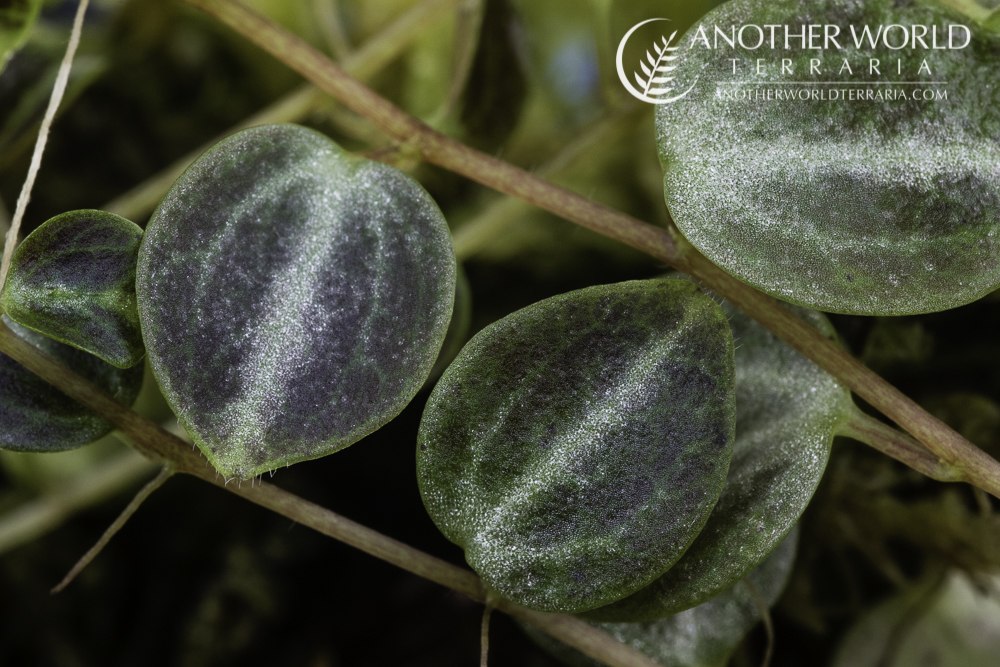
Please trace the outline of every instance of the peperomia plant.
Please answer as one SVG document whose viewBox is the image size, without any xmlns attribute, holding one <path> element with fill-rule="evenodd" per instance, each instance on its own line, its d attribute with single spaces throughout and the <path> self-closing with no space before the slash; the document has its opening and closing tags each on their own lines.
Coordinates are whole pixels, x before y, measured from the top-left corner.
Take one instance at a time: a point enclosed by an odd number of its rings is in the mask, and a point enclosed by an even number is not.
<svg viewBox="0 0 1000 667">
<path fill-rule="evenodd" d="M 136 291 L 151 367 L 171 407 L 213 465 L 228 477 L 247 479 L 290 463 L 329 454 L 355 442 L 396 416 L 422 386 L 441 348 L 452 312 L 455 289 L 455 263 L 445 219 L 425 191 L 396 169 L 348 155 L 323 135 L 294 126 L 263 126 L 237 134 L 208 151 L 174 185 L 149 222 L 139 255 Z"/>
<path fill-rule="evenodd" d="M 691 38 L 710 33 L 715 26 L 824 24 L 845 33 L 838 38 L 828 26 L 823 37 L 808 44 L 843 45 L 820 66 L 814 48 L 783 50 L 783 63 L 762 67 L 759 53 L 750 50 L 690 49 L 686 74 L 728 84 L 735 73 L 761 86 L 806 80 L 840 93 L 850 86 L 857 99 L 836 103 L 824 92 L 822 104 L 801 104 L 801 90 L 788 85 L 776 104 L 757 105 L 755 114 L 711 87 L 696 87 L 682 103 L 659 106 L 657 129 L 667 205 L 684 236 L 727 272 L 779 298 L 831 312 L 865 315 L 898 315 L 945 310 L 975 300 L 1000 286 L 996 242 L 1000 205 L 1000 144 L 1000 92 L 994 84 L 1000 76 L 997 37 L 986 30 L 971 31 L 963 49 L 945 48 L 943 38 L 931 38 L 930 49 L 917 29 L 907 33 L 908 58 L 904 77 L 902 56 L 889 60 L 901 40 L 899 26 L 948 26 L 956 16 L 933 3 L 872 0 L 861 3 L 733 0 L 716 9 L 693 28 Z M 915 94 L 898 95 L 890 88 L 875 95 L 857 95 L 856 87 L 901 80 L 929 82 Z M 778 31 L 780 39 L 796 44 L 786 31 Z"/>
<path fill-rule="evenodd" d="M 721 309 L 692 283 L 665 279 L 595 287 L 555 297 L 519 311 L 481 331 L 466 346 L 438 382 L 426 407 L 418 438 L 417 475 L 425 505 L 442 533 L 465 549 L 467 560 L 488 585 L 513 602 L 544 611 L 578 612 L 611 603 L 643 587 L 676 562 L 700 530 L 719 497 L 732 453 L 735 424 L 733 341 Z"/>
<path fill-rule="evenodd" d="M 936 106 L 916 98 L 835 106 L 752 98 L 733 106 L 716 89 L 695 84 L 755 72 L 751 86 L 792 84 L 814 68 L 812 53 L 798 53 L 765 72 L 754 55 L 693 47 L 685 56 L 691 94 L 657 106 L 655 124 L 667 209 L 678 226 L 656 227 L 541 180 L 512 164 L 467 147 L 500 143 L 515 122 L 488 118 L 492 106 L 478 76 L 504 76 L 513 100 L 524 86 L 514 62 L 522 45 L 491 23 L 517 14 L 507 2 L 468 3 L 456 17 L 456 33 L 479 36 L 454 42 L 455 75 L 432 105 L 407 88 L 408 109 L 435 109 L 423 123 L 360 83 L 298 37 L 232 0 L 189 0 L 274 54 L 396 141 L 362 156 L 349 151 L 318 130 L 284 122 L 254 123 L 212 145 L 169 184 L 144 228 L 114 213 L 87 209 L 64 212 L 41 224 L 12 251 L 28 197 L 24 194 L 9 238 L 0 294 L 0 448 L 44 452 L 83 447 L 117 428 L 164 470 L 127 511 L 176 471 L 221 484 L 259 504 L 480 601 L 498 609 L 514 615 L 545 650 L 570 665 L 724 665 L 760 619 L 772 630 L 770 611 L 793 575 L 796 552 L 811 545 L 800 523 L 824 476 L 837 434 L 863 441 L 936 480 L 971 482 L 985 513 L 1000 490 L 1000 465 L 851 357 L 824 311 L 857 315 L 918 313 L 958 306 L 997 288 L 1000 142 L 1000 40 L 981 16 L 964 49 L 928 53 L 927 65 L 959 90 Z M 470 299 L 433 174 L 409 171 L 423 159 L 630 245 L 688 274 L 622 281 L 567 291 L 488 319 L 468 341 Z M 416 480 L 427 514 L 473 569 L 458 568 L 367 529 L 258 479 L 284 466 L 333 454 L 380 430 L 432 384 L 415 437 Z M 731 0 L 659 46 L 642 70 L 671 76 L 670 49 L 718 39 L 721 25 L 765 26 L 954 24 L 962 16 L 934 2 L 826 0 L 804 3 Z M 133 411 L 145 364 L 187 442 Z M 843 61 L 873 61 L 878 41 L 852 42 L 844 34 Z M 913 435 L 906 435 L 856 408 L 851 390 Z M 498 213 L 465 224 L 497 230 Z M 816 85 L 834 84 L 836 68 L 817 72 Z M 428 37 L 420 57 L 433 60 L 437 40 Z M 550 7 L 523 8 L 524 19 L 543 17 Z M 565 118 L 588 113 L 586 97 Z"/>
</svg>

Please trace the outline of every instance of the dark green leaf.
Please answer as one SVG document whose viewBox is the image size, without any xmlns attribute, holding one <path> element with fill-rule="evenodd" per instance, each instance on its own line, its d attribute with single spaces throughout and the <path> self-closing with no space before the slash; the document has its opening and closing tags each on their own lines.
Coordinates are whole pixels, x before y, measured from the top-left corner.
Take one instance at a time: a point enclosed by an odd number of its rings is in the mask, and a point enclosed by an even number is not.
<svg viewBox="0 0 1000 667">
<path fill-rule="evenodd" d="M 113 424 L 80 405 L 6 355 L 0 355 L 0 448 L 18 451 L 50 452 L 68 450 L 86 445 L 104 436 L 114 428 Z M 116 368 L 85 352 L 63 344 L 19 325 L 3 314 L 3 322 L 23 339 L 70 367 L 73 371 L 95 383 L 124 405 L 131 405 L 138 395 L 142 381 L 144 366 L 140 365 L 127 369 Z"/>
<path fill-rule="evenodd" d="M 136 263 L 142 231 L 137 225 L 117 215 L 95 210 L 70 211 L 52 218 L 29 235 L 13 254 L 10 270 L 0 298 L 0 305 L 9 316 L 22 325 L 90 353 L 120 368 L 128 368 L 140 362 L 145 354 L 136 305 L 135 286 Z"/>
<path fill-rule="evenodd" d="M 1000 285 L 1000 90 L 1000 38 L 973 24 L 971 43 L 965 49 L 889 50 L 883 45 L 857 48 L 849 28 L 922 25 L 947 27 L 957 16 L 923 2 L 818 0 L 807 4 L 790 0 L 732 0 L 710 13 L 699 24 L 714 41 L 714 26 L 779 25 L 828 24 L 842 26 L 841 50 L 778 49 L 705 48 L 693 29 L 682 39 L 676 90 L 680 92 L 697 81 L 687 98 L 658 106 L 657 123 L 666 201 L 684 235 L 715 263 L 733 275 L 781 299 L 831 312 L 895 315 L 943 310 L 973 301 Z M 872 100 L 788 100 L 787 96 L 845 89 L 872 91 Z M 947 82 L 947 86 L 868 85 L 898 80 Z M 947 99 L 913 100 L 913 90 L 947 92 Z M 811 74 L 812 58 L 820 59 L 820 74 Z M 782 57 L 791 61 L 791 74 L 782 72 Z M 870 59 L 880 60 L 880 74 L 871 70 Z M 826 85 L 794 86 L 795 81 L 819 82 Z M 931 74 L 918 72 L 925 58 Z M 766 99 L 771 90 L 782 99 Z"/>
<path fill-rule="evenodd" d="M 732 339 L 723 311 L 689 281 L 657 280 L 594 287 L 547 299 L 506 317 L 476 335 L 447 370 L 431 395 L 418 436 L 418 480 L 426 508 L 445 536 L 465 549 L 468 562 L 490 586 L 517 603 L 544 611 L 577 612 L 612 602 L 651 582 L 682 554 L 704 523 L 721 490 L 731 454 L 735 421 Z"/>
<path fill-rule="evenodd" d="M 708 601 L 688 610 L 647 623 L 593 623 L 599 628 L 622 642 L 631 646 L 665 667 L 724 667 L 743 638 L 761 618 L 759 607 L 747 583 L 753 586 L 769 607 L 776 602 L 787 582 L 794 562 L 799 530 L 795 528 L 770 556 L 744 579 Z M 530 636 L 549 653 L 572 667 L 600 667 L 604 665 L 528 626 L 523 626 Z"/>
<path fill-rule="evenodd" d="M 724 489 L 705 527 L 682 558 L 656 581 L 624 600 L 586 614 L 588 618 L 601 621 L 648 621 L 696 606 L 733 585 L 766 558 L 799 519 L 819 483 L 827 464 L 835 428 L 852 405 L 848 390 L 831 376 L 726 302 L 722 307 L 730 322 L 736 346 L 736 442 Z M 829 338 L 837 335 L 828 320 L 818 312 L 793 306 L 792 310 Z"/>
<path fill-rule="evenodd" d="M 36 20 L 43 0 L 0 0 L 0 71 L 2 71 L 7 61 L 16 49 L 22 45 Z"/>
<path fill-rule="evenodd" d="M 290 124 L 252 128 L 222 141 L 203 155 L 174 185 L 150 221 L 140 251 L 137 280 L 140 315 L 151 365 L 168 401 L 207 457 L 224 474 L 247 478 L 284 465 L 329 454 L 355 442 L 395 417 L 421 387 L 439 352 L 452 311 L 456 269 L 447 224 L 431 198 L 416 182 L 394 168 L 349 155 L 322 134 Z"/>
<path fill-rule="evenodd" d="M 469 140 L 478 147 L 491 152 L 501 145 L 517 125 L 527 94 L 527 83 L 521 62 L 518 57 L 515 40 L 519 19 L 509 0 L 485 0 L 485 9 L 476 52 L 462 98 L 461 121 L 469 135 Z"/>
</svg>

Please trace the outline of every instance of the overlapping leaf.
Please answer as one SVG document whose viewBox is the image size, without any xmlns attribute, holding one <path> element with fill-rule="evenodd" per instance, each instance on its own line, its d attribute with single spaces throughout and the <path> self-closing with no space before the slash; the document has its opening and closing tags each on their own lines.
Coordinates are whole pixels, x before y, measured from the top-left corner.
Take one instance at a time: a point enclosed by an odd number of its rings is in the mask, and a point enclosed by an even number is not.
<svg viewBox="0 0 1000 667">
<path fill-rule="evenodd" d="M 423 384 L 440 349 L 452 313 L 456 269 L 448 228 L 432 199 L 416 182 L 393 168 L 349 155 L 320 133 L 293 125 L 260 126 L 234 135 L 209 150 L 174 185 L 150 221 L 141 246 L 137 279 L 140 315 L 151 365 L 165 396 L 204 453 L 222 473 L 246 478 L 291 462 L 322 456 L 350 445 L 396 416 Z"/>
<path fill-rule="evenodd" d="M 761 563 L 795 525 L 815 492 L 825 469 L 837 425 L 852 406 L 847 388 L 727 302 L 722 308 L 729 319 L 736 345 L 736 441 L 725 487 L 705 527 L 681 559 L 653 583 L 619 602 L 585 613 L 586 618 L 601 621 L 648 621 L 687 609 L 716 596 Z M 820 313 L 793 306 L 793 310 L 827 337 L 836 337 L 831 323 Z"/>
<path fill-rule="evenodd" d="M 698 533 L 720 493 L 731 454 L 734 423 L 732 337 L 721 309 L 689 281 L 659 280 L 594 287 L 548 299 L 508 316 L 476 335 L 450 366 L 431 395 L 418 435 L 418 480 L 426 508 L 445 536 L 465 549 L 467 560 L 489 585 L 509 599 L 535 609 L 575 613 L 614 601 L 649 583 L 679 557 Z"/>
<path fill-rule="evenodd" d="M 946 43 L 947 26 L 963 18 L 926 2 L 820 0 L 806 4 L 792 0 L 733 0 L 712 11 L 682 39 L 683 66 L 676 73 L 685 89 L 696 77 L 699 83 L 685 99 L 658 107 L 657 123 L 666 201 L 684 235 L 715 263 L 738 278 L 784 300 L 833 312 L 898 315 L 948 309 L 974 300 L 1000 286 L 1000 81 L 1000 37 L 972 24 L 970 44 L 962 49 L 908 48 L 906 57 L 880 43 L 872 48 L 863 30 L 896 25 L 889 41 L 898 45 L 904 26 L 936 26 L 938 43 Z M 725 32 L 732 26 L 798 26 L 822 23 L 841 27 L 840 49 L 795 48 L 772 51 L 705 47 L 696 30 L 701 26 L 714 46 L 715 25 Z M 819 74 L 811 68 L 813 58 L 820 60 Z M 851 26 L 860 34 L 861 46 L 856 45 Z"/>
<path fill-rule="evenodd" d="M 50 452 L 68 450 L 86 445 L 104 436 L 114 428 L 113 424 L 80 405 L 6 355 L 0 355 L 0 448 L 18 451 Z M 68 366 L 71 370 L 95 383 L 123 404 L 130 405 L 135 401 L 141 386 L 144 366 L 140 365 L 127 369 L 117 368 L 85 352 L 63 344 L 20 325 L 3 315 L 3 323 L 28 342 Z"/>
<path fill-rule="evenodd" d="M 786 585 L 793 566 L 799 533 L 796 527 L 770 556 L 742 580 L 717 596 L 691 609 L 647 623 L 593 623 L 597 627 L 646 655 L 663 667 L 724 667 L 740 642 L 761 617 L 755 591 L 768 607 L 775 603 Z M 571 667 L 599 667 L 603 664 L 528 626 L 523 626 L 529 635 L 550 654 Z"/>
<path fill-rule="evenodd" d="M 22 325 L 90 353 L 119 368 L 127 368 L 141 362 L 144 352 L 135 295 L 135 277 L 137 257 L 142 231 L 137 225 L 114 214 L 93 210 L 70 211 L 52 218 L 29 235 L 14 253 L 8 278 L 0 295 L 0 305 L 9 316 Z"/>
</svg>

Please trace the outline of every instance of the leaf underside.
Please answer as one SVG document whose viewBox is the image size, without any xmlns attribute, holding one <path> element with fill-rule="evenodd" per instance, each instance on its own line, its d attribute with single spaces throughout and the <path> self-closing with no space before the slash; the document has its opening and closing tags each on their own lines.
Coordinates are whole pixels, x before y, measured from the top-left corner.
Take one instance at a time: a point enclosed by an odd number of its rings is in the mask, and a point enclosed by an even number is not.
<svg viewBox="0 0 1000 667">
<path fill-rule="evenodd" d="M 519 604 L 546 611 L 576 612 L 606 604 L 639 589 L 668 568 L 694 539 L 720 493 L 732 450 L 734 422 L 732 336 L 720 308 L 688 281 L 658 280 L 594 287 L 558 296 L 525 308 L 488 327 L 471 340 L 441 378 L 429 400 L 418 436 L 418 482 L 427 511 L 446 537 L 464 548 L 468 562 L 492 588 Z"/>
<path fill-rule="evenodd" d="M 766 560 L 740 581 L 715 597 L 691 609 L 650 622 L 642 623 L 591 623 L 595 626 L 662 665 L 672 667 L 724 667 L 739 644 L 761 617 L 757 603 L 745 581 L 750 581 L 768 607 L 772 606 L 780 596 L 790 576 L 796 553 L 799 529 L 795 527 Z M 603 667 L 604 664 L 586 656 L 530 626 L 522 625 L 530 637 L 552 656 L 573 667 Z"/>
<path fill-rule="evenodd" d="M 844 50 L 823 51 L 821 74 L 811 74 L 810 61 L 820 53 L 809 49 L 776 50 L 759 76 L 755 67 L 762 50 L 707 49 L 694 39 L 696 26 L 682 40 L 684 89 L 697 77 L 699 82 L 685 99 L 657 108 L 658 139 L 667 205 L 684 235 L 708 258 L 734 276 L 781 299 L 825 311 L 866 315 L 899 315 L 945 310 L 974 300 L 1000 286 L 1000 72 L 1000 37 L 972 25 L 972 41 L 966 49 L 899 51 L 871 47 L 861 32 L 864 26 L 917 25 L 938 26 L 938 38 L 956 16 L 921 2 L 820 0 L 806 4 L 789 0 L 732 0 L 707 15 L 700 24 L 711 36 L 715 26 L 832 24 L 844 27 L 839 41 Z M 861 89 L 875 99 L 837 101 L 787 99 L 817 90 Z M 913 90 L 947 91 L 948 99 L 912 100 Z M 947 86 L 887 86 L 885 81 L 947 81 Z M 780 100 L 755 97 L 772 89 L 785 96 Z M 858 49 L 848 27 L 853 24 L 864 40 Z M 792 60 L 792 74 L 783 74 L 779 57 Z M 886 100 L 883 95 L 903 92 L 906 98 Z M 732 91 L 751 99 L 725 99 Z M 925 58 L 931 73 L 917 71 Z M 889 40 L 902 40 L 898 27 Z M 799 81 L 829 85 L 801 86 Z M 842 68 L 846 59 L 853 75 Z"/>
<path fill-rule="evenodd" d="M 227 138 L 208 151 L 176 182 L 151 219 L 140 250 L 137 281 L 140 315 L 151 365 L 169 403 L 209 460 L 225 475 L 248 478 L 283 465 L 332 453 L 371 433 L 400 412 L 423 384 L 439 351 L 451 316 L 455 286 L 455 261 L 447 225 L 432 199 L 416 182 L 391 167 L 351 156 L 323 135 L 296 125 L 255 127 Z"/>
<path fill-rule="evenodd" d="M 55 452 L 77 448 L 98 440 L 114 429 L 113 424 L 80 405 L 6 355 L 0 355 L 0 448 L 26 452 Z M 96 384 L 122 404 L 131 405 L 137 397 L 142 383 L 144 365 L 126 369 L 117 368 L 87 353 L 54 340 L 20 325 L 3 314 L 3 323 L 25 340 L 69 367 L 72 371 Z"/>
<path fill-rule="evenodd" d="M 70 211 L 52 218 L 29 235 L 13 254 L 8 278 L 0 295 L 0 304 L 9 316 L 22 325 L 90 353 L 119 368 L 128 368 L 140 362 L 145 354 L 135 297 L 135 271 L 142 230 L 135 223 L 110 213 L 93 210 Z"/>
<path fill-rule="evenodd" d="M 730 323 L 736 346 L 736 441 L 725 487 L 704 528 L 681 559 L 653 583 L 625 599 L 585 614 L 586 618 L 597 621 L 649 621 L 690 608 L 718 595 L 764 561 L 799 520 L 823 475 L 833 441 L 834 430 L 852 404 L 848 390 L 832 377 L 726 302 L 722 307 Z M 835 338 L 834 328 L 821 313 L 791 306 L 796 315 L 806 320 L 826 337 Z"/>
</svg>

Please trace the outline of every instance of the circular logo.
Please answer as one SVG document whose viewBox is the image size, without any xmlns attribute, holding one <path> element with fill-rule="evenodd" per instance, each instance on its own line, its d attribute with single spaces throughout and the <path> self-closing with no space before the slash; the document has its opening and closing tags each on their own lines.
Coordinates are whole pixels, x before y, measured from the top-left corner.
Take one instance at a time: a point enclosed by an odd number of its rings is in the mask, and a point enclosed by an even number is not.
<svg viewBox="0 0 1000 667">
<path fill-rule="evenodd" d="M 678 66 L 675 62 L 681 57 L 675 53 L 679 47 L 672 44 L 678 32 L 673 32 L 669 38 L 662 36 L 660 42 L 654 42 L 652 51 L 646 50 L 646 60 L 640 59 L 640 65 L 643 75 L 633 71 L 638 88 L 634 86 L 625 73 L 623 65 L 623 53 L 628 40 L 637 29 L 646 24 L 656 21 L 670 20 L 662 18 L 653 18 L 641 22 L 632 27 L 623 37 L 618 47 L 616 59 L 617 72 L 623 85 L 632 96 L 644 102 L 655 104 L 666 104 L 674 102 L 686 96 L 693 88 L 698 79 L 686 90 L 679 95 L 669 96 L 675 90 L 671 85 L 674 80 L 672 73 Z"/>
</svg>

